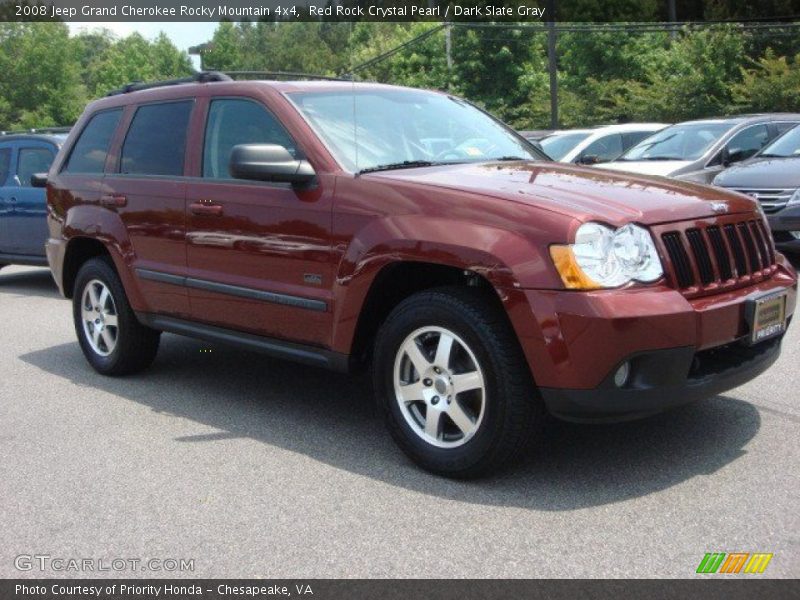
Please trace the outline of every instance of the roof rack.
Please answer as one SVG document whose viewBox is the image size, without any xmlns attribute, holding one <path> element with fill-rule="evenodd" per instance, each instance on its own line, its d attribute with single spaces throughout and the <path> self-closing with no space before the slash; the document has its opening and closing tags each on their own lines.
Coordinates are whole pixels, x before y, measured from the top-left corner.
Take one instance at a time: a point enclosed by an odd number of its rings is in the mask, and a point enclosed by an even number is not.
<svg viewBox="0 0 800 600">
<path fill-rule="evenodd" d="M 28 129 L 12 130 L 0 130 L 0 135 L 10 135 L 33 134 L 56 134 L 67 133 L 71 130 L 71 126 L 57 126 L 53 127 L 33 128 Z"/>
<path fill-rule="evenodd" d="M 118 89 L 110 91 L 105 95 L 110 96 L 120 95 L 148 89 L 192 83 L 202 83 L 228 81 L 232 81 L 232 78 L 223 73 L 215 71 L 202 71 L 187 77 L 146 83 L 139 81 L 127 84 Z"/>
<path fill-rule="evenodd" d="M 225 74 L 235 79 L 241 78 L 245 79 L 247 78 L 260 77 L 272 79 L 295 79 L 312 80 L 335 81 L 352 81 L 352 79 L 347 77 L 340 77 L 320 75 L 297 72 L 281 71 L 226 71 Z"/>
</svg>

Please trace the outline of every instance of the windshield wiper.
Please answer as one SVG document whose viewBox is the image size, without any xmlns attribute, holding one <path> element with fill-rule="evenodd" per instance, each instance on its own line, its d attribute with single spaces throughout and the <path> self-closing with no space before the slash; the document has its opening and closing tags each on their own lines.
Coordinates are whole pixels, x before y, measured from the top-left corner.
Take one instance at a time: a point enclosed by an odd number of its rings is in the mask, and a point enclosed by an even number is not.
<svg viewBox="0 0 800 600">
<path fill-rule="evenodd" d="M 495 158 L 489 159 L 491 161 L 517 161 L 532 160 L 531 158 L 527 158 L 527 159 L 523 157 L 510 155 L 511 156 L 503 156 Z"/>
<path fill-rule="evenodd" d="M 423 160 L 408 160 L 400 162 L 389 163 L 361 169 L 357 174 L 362 174 L 366 173 L 390 170 L 403 169 L 421 167 L 435 166 L 443 163 L 438 163 L 433 161 Z"/>
<path fill-rule="evenodd" d="M 792 156 L 774 154 L 768 153 L 763 153 L 756 155 L 756 157 L 763 158 L 789 158 Z"/>
<path fill-rule="evenodd" d="M 655 161 L 680 160 L 687 160 L 682 157 L 678 156 L 668 156 L 658 156 L 642 157 L 635 160 L 642 160 L 646 161 L 650 160 Z"/>
</svg>

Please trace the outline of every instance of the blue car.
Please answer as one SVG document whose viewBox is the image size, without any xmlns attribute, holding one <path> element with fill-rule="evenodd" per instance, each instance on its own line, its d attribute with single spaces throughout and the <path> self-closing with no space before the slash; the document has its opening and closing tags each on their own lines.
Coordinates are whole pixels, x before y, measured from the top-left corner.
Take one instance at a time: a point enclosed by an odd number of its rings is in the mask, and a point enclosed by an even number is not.
<svg viewBox="0 0 800 600">
<path fill-rule="evenodd" d="M 29 133 L 0 133 L 0 268 L 9 264 L 46 266 L 45 245 L 47 234 L 45 189 L 31 187 L 31 176 L 36 173 L 44 173 L 48 171 L 55 156 L 67 136 L 68 128 L 33 130 Z"/>
</svg>

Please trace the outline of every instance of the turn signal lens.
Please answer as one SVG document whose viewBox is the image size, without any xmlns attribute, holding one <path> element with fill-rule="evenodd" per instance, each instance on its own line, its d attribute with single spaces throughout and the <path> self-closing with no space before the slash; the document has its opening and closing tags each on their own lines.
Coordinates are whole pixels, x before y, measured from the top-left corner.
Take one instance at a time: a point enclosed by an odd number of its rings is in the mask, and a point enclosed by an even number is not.
<svg viewBox="0 0 800 600">
<path fill-rule="evenodd" d="M 556 268 L 566 288 L 571 289 L 598 289 L 602 287 L 595 282 L 582 271 L 577 263 L 571 246 L 560 246 L 550 246 L 550 254 Z"/>
</svg>

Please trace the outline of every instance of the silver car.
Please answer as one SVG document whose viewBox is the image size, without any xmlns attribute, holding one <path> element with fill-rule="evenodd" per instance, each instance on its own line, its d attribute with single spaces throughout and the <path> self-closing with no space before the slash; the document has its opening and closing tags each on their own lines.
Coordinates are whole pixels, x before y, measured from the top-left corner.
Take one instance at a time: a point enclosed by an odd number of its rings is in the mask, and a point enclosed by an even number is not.
<svg viewBox="0 0 800 600">
<path fill-rule="evenodd" d="M 788 113 L 742 115 L 734 117 L 689 121 L 670 126 L 644 140 L 629 150 L 616 160 L 596 166 L 602 168 L 643 174 L 668 176 L 687 181 L 711 183 L 715 176 L 732 164 L 752 157 L 771 141 L 789 129 L 800 123 L 800 114 Z"/>
</svg>

